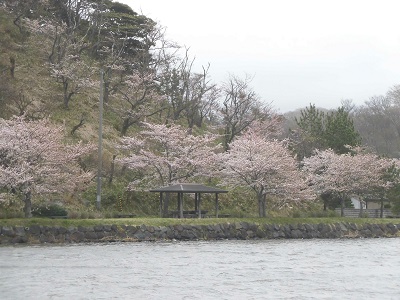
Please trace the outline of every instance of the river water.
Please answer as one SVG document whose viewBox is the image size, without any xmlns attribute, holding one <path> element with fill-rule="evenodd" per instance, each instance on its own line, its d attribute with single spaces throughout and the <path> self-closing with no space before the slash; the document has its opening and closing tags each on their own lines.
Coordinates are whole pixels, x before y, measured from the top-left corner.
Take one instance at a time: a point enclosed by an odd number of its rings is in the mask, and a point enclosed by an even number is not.
<svg viewBox="0 0 400 300">
<path fill-rule="evenodd" d="M 387 239 L 290 240 L 230 241 L 162 242 L 36 246 L 0 246 L 0 299 L 400 299 L 400 238 Z"/>
</svg>

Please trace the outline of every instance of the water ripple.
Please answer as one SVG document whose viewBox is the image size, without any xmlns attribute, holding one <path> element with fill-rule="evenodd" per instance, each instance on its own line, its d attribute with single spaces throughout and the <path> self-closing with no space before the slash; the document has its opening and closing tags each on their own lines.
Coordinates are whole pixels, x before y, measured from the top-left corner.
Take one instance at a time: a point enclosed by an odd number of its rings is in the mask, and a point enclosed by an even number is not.
<svg viewBox="0 0 400 300">
<path fill-rule="evenodd" d="M 400 271 L 400 239 L 357 239 L 353 240 L 289 240 L 189 242 L 131 243 L 99 244 L 55 246 L 26 246 L 0 247 L 0 291 L 1 299 L 272 299 L 398 299 Z"/>
</svg>

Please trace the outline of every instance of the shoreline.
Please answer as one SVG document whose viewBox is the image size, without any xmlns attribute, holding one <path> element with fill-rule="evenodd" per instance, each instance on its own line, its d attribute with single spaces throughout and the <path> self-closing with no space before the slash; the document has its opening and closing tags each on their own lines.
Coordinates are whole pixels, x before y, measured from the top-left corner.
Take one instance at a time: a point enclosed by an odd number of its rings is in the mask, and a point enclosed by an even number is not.
<svg viewBox="0 0 400 300">
<path fill-rule="evenodd" d="M 116 225 L 72 226 L 66 227 L 60 226 L 31 225 L 26 227 L 22 226 L 0 226 L 0 245 L 28 244 L 26 245 L 51 244 L 90 243 L 113 242 L 171 241 L 222 240 L 286 239 L 326 239 L 349 238 L 387 238 L 400 237 L 400 224 L 386 223 L 369 223 L 359 224 L 347 222 L 308 224 L 309 223 L 279 224 L 259 224 L 248 222 L 227 222 L 209 225 L 193 225 L 181 224 L 162 226 L 144 225 Z"/>
</svg>

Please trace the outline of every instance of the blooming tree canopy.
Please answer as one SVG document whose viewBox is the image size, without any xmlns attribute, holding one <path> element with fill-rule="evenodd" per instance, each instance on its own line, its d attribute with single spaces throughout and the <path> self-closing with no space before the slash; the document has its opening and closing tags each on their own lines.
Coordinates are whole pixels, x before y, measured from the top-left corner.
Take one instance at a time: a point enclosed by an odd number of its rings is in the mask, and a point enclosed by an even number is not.
<svg viewBox="0 0 400 300">
<path fill-rule="evenodd" d="M 190 180 L 210 174 L 211 168 L 215 161 L 216 157 L 215 153 L 219 147 L 216 141 L 216 136 L 211 134 L 205 134 L 197 136 L 191 134 L 185 129 L 177 125 L 160 125 L 147 123 L 143 123 L 145 129 L 139 133 L 137 137 L 122 137 L 120 148 L 128 152 L 128 155 L 118 160 L 129 168 L 141 172 L 140 178 L 130 183 L 129 189 L 134 189 L 140 187 L 152 187 L 160 185 L 163 186 Z"/>
<path fill-rule="evenodd" d="M 49 37 L 43 43 L 42 49 L 47 50 L 50 45 L 50 53 L 48 53 L 48 66 L 51 77 L 55 78 L 56 82 L 62 86 L 64 107 L 68 109 L 70 101 L 74 95 L 81 93 L 94 86 L 97 83 L 91 78 L 95 71 L 86 61 L 83 57 L 82 52 L 88 45 L 86 39 L 79 37 L 78 30 L 78 26 L 70 26 L 65 22 L 56 23 L 48 20 L 46 21 L 34 19 L 24 19 L 31 31 L 36 33 L 40 36 L 44 36 Z M 51 45 L 47 44 L 49 40 L 53 40 Z"/>
<path fill-rule="evenodd" d="M 140 72 L 136 70 L 131 74 L 126 76 L 126 80 L 120 84 L 118 96 L 115 100 L 107 105 L 120 116 L 122 120 L 121 130 L 121 134 L 125 136 L 130 126 L 138 123 L 147 117 L 154 115 L 165 109 L 165 98 L 156 92 L 155 73 L 150 71 L 144 71 Z"/>
<path fill-rule="evenodd" d="M 360 149 L 354 149 L 357 153 L 336 154 L 332 149 L 322 151 L 316 150 L 316 154 L 303 160 L 303 168 L 309 175 L 311 185 L 315 188 L 316 192 L 320 194 L 329 192 L 341 196 L 342 202 L 345 195 L 356 194 L 363 194 L 378 188 L 383 189 L 390 187 L 390 183 L 385 175 L 389 169 L 394 165 L 394 161 L 390 159 L 382 158 L 375 154 L 361 152 Z"/>
<path fill-rule="evenodd" d="M 0 119 L 0 188 L 4 188 L 11 192 L 20 194 L 24 197 L 25 213 L 25 217 L 31 217 L 31 200 L 33 195 L 48 193 L 56 193 L 76 191 L 83 184 L 87 182 L 91 179 L 92 175 L 88 172 L 83 171 L 78 164 L 78 159 L 93 150 L 93 146 L 80 144 L 68 145 L 63 144 L 63 128 L 54 126 L 47 120 L 31 121 L 27 121 L 20 117 L 9 120 Z"/>
<path fill-rule="evenodd" d="M 311 196 L 307 194 L 306 181 L 302 178 L 302 174 L 297 167 L 296 159 L 291 155 L 285 144 L 285 141 L 272 140 L 268 140 L 259 128 L 257 127 L 249 130 L 243 135 L 238 137 L 231 143 L 227 152 L 220 154 L 221 172 L 222 179 L 225 184 L 235 187 L 246 187 L 256 193 L 260 217 L 266 217 L 266 199 L 267 195 L 285 195 L 279 199 L 282 204 L 289 202 L 297 202 Z"/>
</svg>

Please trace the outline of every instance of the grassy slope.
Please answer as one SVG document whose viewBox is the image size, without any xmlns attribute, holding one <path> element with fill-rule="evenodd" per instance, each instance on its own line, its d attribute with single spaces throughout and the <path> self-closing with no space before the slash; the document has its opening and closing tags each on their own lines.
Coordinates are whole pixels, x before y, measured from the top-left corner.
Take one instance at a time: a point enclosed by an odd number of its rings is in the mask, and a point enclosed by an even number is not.
<svg viewBox="0 0 400 300">
<path fill-rule="evenodd" d="M 48 63 L 48 59 L 51 52 L 52 42 L 51 37 L 35 33 L 23 34 L 19 33 L 17 27 L 12 24 L 12 17 L 6 12 L 0 8 L 0 67 L 3 71 L 0 78 L 8 83 L 19 94 L 24 95 L 27 99 L 31 100 L 36 107 L 40 106 L 42 115 L 49 116 L 54 122 L 65 125 L 65 130 L 67 135 L 75 125 L 79 123 L 82 115 L 85 115 L 85 125 L 77 131 L 75 137 L 68 136 L 74 139 L 82 139 L 85 141 L 97 141 L 98 136 L 99 102 L 99 85 L 95 84 L 93 87 L 83 89 L 73 96 L 70 102 L 69 109 L 65 109 L 63 105 L 63 97 L 62 84 L 50 75 L 50 69 Z M 108 120 L 105 112 L 104 129 L 104 135 L 112 140 L 118 137 L 118 132 L 114 128 L 113 120 Z M 14 57 L 16 62 L 15 77 L 11 78 L 8 71 L 10 57 Z M 93 65 L 93 82 L 99 81 L 99 75 L 100 69 Z M 8 111 L 10 116 L 13 111 L 8 105 L 2 108 Z M 105 145 L 109 147 L 109 140 L 105 138 Z M 13 100 L 5 99 L 9 104 L 13 104 Z M 94 61 L 90 64 L 96 64 Z"/>
<path fill-rule="evenodd" d="M 96 146 L 98 140 L 99 112 L 99 85 L 95 84 L 93 87 L 82 90 L 71 98 L 69 109 L 64 108 L 62 86 L 56 79 L 50 76 L 48 58 L 51 51 L 52 41 L 48 36 L 32 33 L 20 33 L 17 27 L 12 24 L 13 18 L 0 7 L 0 72 L 0 117 L 9 118 L 13 114 L 18 112 L 15 101 L 20 100 L 20 95 L 33 103 L 28 107 L 28 112 L 35 111 L 35 116 L 48 117 L 55 123 L 65 126 L 66 141 L 72 143 L 80 140 L 93 142 Z M 106 175 L 109 169 L 114 151 L 114 143 L 120 136 L 114 125 L 119 121 L 109 112 L 105 109 L 103 127 L 103 168 Z M 89 169 L 93 169 L 95 174 L 97 163 L 97 154 L 95 150 L 92 155 L 84 162 Z M 14 57 L 16 62 L 15 75 L 12 79 L 9 70 L 10 64 L 10 57 Z M 85 118 L 85 124 L 75 132 L 74 137 L 70 133 L 73 127 L 79 123 L 83 114 Z M 93 66 L 94 70 L 93 81 L 99 81 L 99 72 L 97 67 Z M 96 198 L 94 193 L 91 200 Z"/>
</svg>

